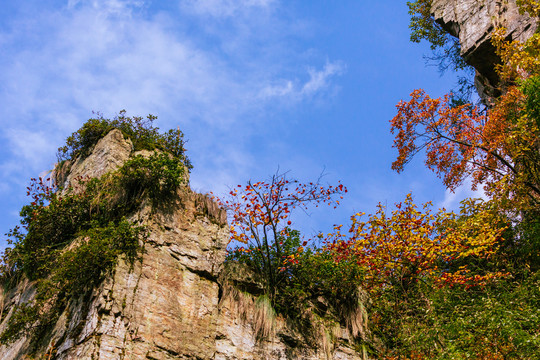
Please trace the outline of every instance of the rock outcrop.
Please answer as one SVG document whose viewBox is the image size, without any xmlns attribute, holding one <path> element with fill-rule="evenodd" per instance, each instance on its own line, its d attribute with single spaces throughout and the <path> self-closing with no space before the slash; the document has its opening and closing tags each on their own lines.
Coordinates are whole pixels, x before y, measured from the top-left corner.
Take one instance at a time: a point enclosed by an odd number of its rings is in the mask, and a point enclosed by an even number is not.
<svg viewBox="0 0 540 360">
<path fill-rule="evenodd" d="M 49 334 L 34 351 L 36 358 L 57 359 L 153 359 L 157 360 L 180 359 L 358 359 L 364 358 L 347 345 L 347 334 L 338 327 L 334 338 L 340 339 L 336 347 L 328 342 L 325 346 L 308 346 L 300 334 L 289 328 L 283 319 L 272 319 L 272 331 L 263 338 L 259 336 L 260 327 L 257 323 L 257 308 L 253 296 L 243 293 L 240 298 L 224 290 L 221 274 L 228 241 L 228 230 L 225 212 L 208 196 L 194 193 L 187 187 L 178 191 L 177 200 L 156 212 L 147 204 L 132 216 L 131 222 L 147 225 L 149 232 L 141 259 L 132 264 L 121 258 L 113 272 L 100 286 L 70 302 Z M 73 185 L 73 179 L 100 176 L 119 167 L 134 154 L 131 142 L 123 137 L 121 132 L 114 130 L 96 144 L 91 154 L 86 158 L 64 166 L 57 178 L 67 188 Z M 35 295 L 33 284 L 23 280 L 16 288 L 4 294 L 2 311 L 5 315 L 0 326 L 0 332 L 4 330 L 16 306 L 30 301 Z M 0 347 L 0 358 L 7 360 L 21 359 L 30 352 L 30 339 L 23 337 L 12 343 Z"/>
<path fill-rule="evenodd" d="M 461 46 L 461 54 L 466 61 L 475 68 L 477 73 L 475 83 L 479 93 L 485 100 L 498 95 L 497 87 L 499 82 L 495 67 L 500 61 L 491 42 L 491 38 L 495 29 L 501 26 L 507 28 L 506 39 L 524 41 L 534 34 L 537 28 L 537 19 L 532 18 L 525 14 L 520 14 L 515 0 L 433 0 L 431 11 L 436 21 L 449 33 L 458 38 Z"/>
</svg>

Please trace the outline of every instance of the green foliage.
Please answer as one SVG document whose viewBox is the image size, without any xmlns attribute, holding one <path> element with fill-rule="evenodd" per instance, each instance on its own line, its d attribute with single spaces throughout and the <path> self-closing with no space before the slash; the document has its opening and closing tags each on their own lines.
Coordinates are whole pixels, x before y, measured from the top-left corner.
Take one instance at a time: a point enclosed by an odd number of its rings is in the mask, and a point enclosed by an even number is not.
<svg viewBox="0 0 540 360">
<path fill-rule="evenodd" d="M 540 3 L 536 0 L 517 0 L 516 2 L 518 6 L 520 14 L 522 14 L 527 13 L 529 16 L 538 18 L 539 16 L 540 18 Z"/>
<path fill-rule="evenodd" d="M 284 316 L 298 327 L 309 343 L 321 336 L 317 323 L 321 322 L 329 326 L 339 324 L 350 329 L 354 337 L 359 336 L 360 325 L 354 323 L 359 307 L 363 306 L 364 299 L 360 299 L 359 285 L 363 270 L 357 264 L 344 261 L 337 261 L 328 250 L 311 247 L 307 247 L 308 241 L 304 241 L 298 231 L 287 228 L 284 235 L 277 238 L 281 247 L 281 257 L 270 243 L 272 251 L 271 261 L 277 270 L 275 291 L 271 304 L 277 313 Z M 249 244 L 246 248 L 242 247 L 237 248 L 229 253 L 226 262 L 237 262 L 245 264 L 261 278 L 264 274 L 263 262 L 268 258 L 263 255 L 264 251 L 255 244 Z M 312 346 L 322 346 L 319 342 Z"/>
<path fill-rule="evenodd" d="M 10 319 L 8 326 L 0 336 L 0 343 L 7 344 L 19 338 L 22 333 L 27 333 L 31 330 L 37 329 L 36 319 L 39 317 L 38 308 L 29 304 L 23 304 L 16 309 Z"/>
<path fill-rule="evenodd" d="M 512 247 L 508 249 L 508 255 L 512 257 L 516 265 L 515 266 L 518 270 L 524 267 L 534 272 L 540 271 L 540 213 L 536 211 L 523 212 L 521 221 L 514 226 L 514 242 Z"/>
<path fill-rule="evenodd" d="M 540 297 L 539 278 L 537 273 L 520 282 L 510 281 L 502 281 L 489 287 L 473 291 L 462 288 L 446 288 L 434 289 L 426 285 L 419 290 L 416 297 L 408 301 L 407 306 L 399 309 L 398 313 L 388 311 L 389 307 L 381 306 L 385 301 L 377 301 L 378 307 L 371 309 L 371 316 L 377 320 L 378 328 L 384 330 L 377 333 L 389 345 L 385 358 L 420 359 L 535 359 L 540 345 Z M 393 328 L 387 328 L 389 322 Z"/>
<path fill-rule="evenodd" d="M 535 76 L 531 77 L 524 81 L 521 88 L 522 92 L 526 95 L 525 108 L 525 113 L 535 122 L 537 127 L 540 128 L 540 74 Z"/>
<path fill-rule="evenodd" d="M 182 162 L 178 161 L 175 157 L 171 156 L 167 153 L 155 153 L 148 157 L 137 156 L 127 161 L 119 171 L 120 178 L 118 185 L 126 192 L 125 197 L 129 199 L 132 198 L 141 198 L 146 196 L 151 199 L 154 205 L 158 204 L 171 197 L 178 187 L 185 183 L 185 168 Z"/>
<path fill-rule="evenodd" d="M 298 256 L 301 245 L 301 239 L 298 231 L 285 228 L 284 235 L 280 235 L 276 240 L 280 246 L 280 252 L 278 253 L 277 246 L 272 242 L 269 243 L 268 254 L 263 246 L 252 243 L 248 244 L 247 247 L 238 247 L 230 251 L 226 259 L 227 262 L 238 262 L 246 265 L 263 279 L 268 267 L 276 270 L 275 278 L 276 286 L 276 295 L 274 303 L 277 307 L 287 306 L 280 294 L 291 285 L 293 281 L 293 273 L 288 260 L 295 261 L 293 257 Z M 266 263 L 271 261 L 271 265 Z"/>
<path fill-rule="evenodd" d="M 118 171 L 79 184 L 80 190 L 66 195 L 44 189 L 45 185 L 42 179 L 35 180 L 29 191 L 37 191 L 32 194 L 35 201 L 25 206 L 21 212 L 21 222 L 27 233 L 17 226 L 9 234 L 10 238 L 9 242 L 16 245 L 12 248 L 5 253 L 4 275 L 7 276 L 20 270 L 32 280 L 46 276 L 49 271 L 43 264 L 50 263 L 52 257 L 72 242 L 73 238 L 90 229 L 107 226 L 111 223 L 119 223 L 127 215 L 134 211 L 144 199 L 150 198 L 154 207 L 171 198 L 178 187 L 184 183 L 184 167 L 178 160 L 165 154 L 154 154 L 146 158 L 138 156 L 128 161 Z"/>
<path fill-rule="evenodd" d="M 115 127 L 109 126 L 109 122 L 105 119 L 99 118 L 91 118 L 82 127 L 67 138 L 66 145 L 58 149 L 58 160 L 74 159 L 80 155 L 84 157 L 88 156 L 92 146 L 94 145 L 111 130 Z"/>
<path fill-rule="evenodd" d="M 120 255 L 124 255 L 132 264 L 140 250 L 139 239 L 144 236 L 145 231 L 144 227 L 136 227 L 124 219 L 116 223 L 112 222 L 102 228 L 97 224 L 88 230 L 79 233 L 76 241 L 71 244 L 67 249 L 53 251 L 46 261 L 42 263 L 41 268 L 47 275 L 36 279 L 36 297 L 32 302 L 21 305 L 16 309 L 5 330 L 0 336 L 0 343 L 5 344 L 19 338 L 22 334 L 26 334 L 37 340 L 56 322 L 60 314 L 66 307 L 70 299 L 82 297 L 91 289 L 99 284 L 114 267 Z"/>
<path fill-rule="evenodd" d="M 106 175 L 102 178 L 89 181 L 82 191 L 63 196 L 53 191 L 42 191 L 43 180 L 38 181 L 39 186 L 33 186 L 37 192 L 32 194 L 34 199 L 42 199 L 41 203 L 36 201 L 24 207 L 21 213 L 24 231 L 17 227 L 10 232 L 10 244 L 14 246 L 4 252 L 0 275 L 6 287 L 12 287 L 23 275 L 36 283 L 36 295 L 33 301 L 18 308 L 0 337 L 0 342 L 5 343 L 14 340 L 23 333 L 29 333 L 36 339 L 54 323 L 71 298 L 85 293 L 99 283 L 108 272 L 112 270 L 117 258 L 123 254 L 133 263 L 140 248 L 139 242 L 144 236 L 145 228 L 136 226 L 125 220 L 126 209 L 132 209 L 135 204 L 121 206 L 111 203 L 111 198 L 103 194 L 111 188 L 103 185 L 112 177 L 121 180 L 121 176 Z"/>
<path fill-rule="evenodd" d="M 61 284 L 62 292 L 70 296 L 76 296 L 98 284 L 103 280 L 103 276 L 114 267 L 119 256 L 124 254 L 129 262 L 134 262 L 140 249 L 139 240 L 145 232 L 144 227 L 135 226 L 123 218 L 118 222 L 111 222 L 104 227 L 97 224 L 79 235 L 80 243 L 74 244 L 74 248 L 62 252 L 55 261 L 50 279 L 53 283 Z"/>
<path fill-rule="evenodd" d="M 294 278 L 294 285 L 302 288 L 313 296 L 322 296 L 327 299 L 337 309 L 356 299 L 358 295 L 358 289 L 363 280 L 364 274 L 364 269 L 357 262 L 346 259 L 341 260 L 336 258 L 335 253 L 326 247 L 318 249 L 316 248 L 308 248 L 296 256 L 297 263 L 291 265 Z"/>
<path fill-rule="evenodd" d="M 278 282 L 282 282 L 287 276 L 284 272 L 285 268 L 283 266 L 284 259 L 297 253 L 301 241 L 299 231 L 286 228 L 284 232 L 288 235 L 279 235 L 275 241 L 279 242 L 281 251 L 278 254 L 277 247 L 272 239 L 269 245 L 269 253 L 267 257 L 264 253 L 265 251 L 262 246 L 252 243 L 247 244 L 247 247 L 236 247 L 229 252 L 226 261 L 237 261 L 245 264 L 253 270 L 262 274 L 266 265 L 263 264 L 269 260 L 272 264 L 272 268 L 279 269 L 280 276 Z"/>
<path fill-rule="evenodd" d="M 537 351 L 540 347 L 540 339 L 538 331 L 540 327 L 540 295 L 538 279 L 532 277 L 521 283 L 513 283 L 503 282 L 481 292 L 464 292 L 454 291 L 449 295 L 440 294 L 441 298 L 434 299 L 439 309 L 438 318 L 434 319 L 440 325 L 446 339 L 444 352 L 463 358 L 481 355 L 496 355 L 503 359 L 532 359 L 537 355 Z"/>
<path fill-rule="evenodd" d="M 446 44 L 449 35 L 442 29 L 440 25 L 436 23 L 430 13 L 432 0 L 416 0 L 414 1 L 408 1 L 407 4 L 411 18 L 409 26 L 411 30 L 410 40 L 413 42 L 419 43 L 421 40 L 425 40 L 429 41 L 432 50 L 442 47 Z"/>
<path fill-rule="evenodd" d="M 86 191 L 72 196 L 62 196 L 58 193 L 44 190 L 45 184 L 42 179 L 33 179 L 33 183 L 29 189 L 32 193 L 34 200 L 31 204 L 24 206 L 21 212 L 21 223 L 26 232 L 17 227 L 9 233 L 8 243 L 16 245 L 6 252 L 7 257 L 4 261 L 3 277 L 8 277 L 21 270 L 31 281 L 47 275 L 48 271 L 44 264 L 49 262 L 54 257 L 56 252 L 71 242 L 78 231 L 88 228 L 88 223 L 90 219 L 90 211 L 91 193 Z"/>
<path fill-rule="evenodd" d="M 433 55 L 427 57 L 428 60 L 436 63 L 442 73 L 450 67 L 453 71 L 466 70 L 471 73 L 471 68 L 460 55 L 461 50 L 459 40 L 443 29 L 435 20 L 431 14 L 431 8 L 432 0 L 416 0 L 406 2 L 409 8 L 410 22 L 409 27 L 411 30 L 410 39 L 412 42 L 419 43 L 423 40 L 429 41 Z"/>
<path fill-rule="evenodd" d="M 126 215 L 136 210 L 144 199 L 148 198 L 154 207 L 173 197 L 176 190 L 185 181 L 183 164 L 176 158 L 161 153 L 152 155 L 147 158 L 139 156 L 129 160 L 117 171 L 79 184 L 80 191 L 65 195 L 47 189 L 42 179 L 35 180 L 29 189 L 32 193 L 34 200 L 31 204 L 24 206 L 21 212 L 21 222 L 27 233 L 16 227 L 9 233 L 10 243 L 15 243 L 15 247 L 5 252 L 4 277 L 9 278 L 15 273 L 20 270 L 31 280 L 47 276 L 50 270 L 43 264 L 49 264 L 58 251 L 62 251 L 80 233 L 99 226 L 107 226 L 110 222 L 117 223 Z"/>
<path fill-rule="evenodd" d="M 99 138 L 118 125 L 124 133 L 137 132 L 130 135 L 137 147 L 147 149 L 154 145 L 155 152 L 146 157 L 140 156 L 133 157 L 117 170 L 106 174 L 99 178 L 75 180 L 72 188 L 63 193 L 48 185 L 49 179 L 33 179 L 27 190 L 33 201 L 21 210 L 21 227 L 16 227 L 8 233 L 10 247 L 5 250 L 0 268 L 0 277 L 5 287 L 11 288 L 24 276 L 35 283 L 36 294 L 32 301 L 16 308 L 6 329 L 0 336 L 0 343 L 4 344 L 19 338 L 24 332 L 37 342 L 55 324 L 59 316 L 69 304 L 70 300 L 85 296 L 112 271 L 119 257 L 124 256 L 132 265 L 142 250 L 141 242 L 146 236 L 145 227 L 136 226 L 127 220 L 147 199 L 154 208 L 174 198 L 179 187 L 186 183 L 187 164 L 183 154 L 183 144 L 180 131 L 171 131 L 159 136 L 156 128 L 149 126 L 139 118 L 129 119 L 121 117 L 112 122 L 102 119 L 91 119 L 76 133 L 68 139 L 67 152 L 72 156 L 84 156 Z"/>
<path fill-rule="evenodd" d="M 191 163 L 185 154 L 185 142 L 183 138 L 183 133 L 178 129 L 161 134 L 158 128 L 153 126 L 153 122 L 158 118 L 150 114 L 146 118 L 140 117 L 129 117 L 125 115 L 126 111 L 122 110 L 117 118 L 111 119 L 106 119 L 99 115 L 95 118 L 89 119 L 82 127 L 67 138 L 66 145 L 58 149 L 58 160 L 76 159 L 78 156 L 84 157 L 88 156 L 93 146 L 113 129 L 118 129 L 133 142 L 134 150 L 162 150 L 181 160 L 188 170 L 192 168 Z"/>
</svg>

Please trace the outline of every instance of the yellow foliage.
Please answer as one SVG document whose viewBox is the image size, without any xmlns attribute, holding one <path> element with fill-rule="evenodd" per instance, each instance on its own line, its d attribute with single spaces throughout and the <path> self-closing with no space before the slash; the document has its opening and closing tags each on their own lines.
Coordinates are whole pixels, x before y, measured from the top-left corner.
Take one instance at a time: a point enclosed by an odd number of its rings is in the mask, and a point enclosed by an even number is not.
<svg viewBox="0 0 540 360">
<path fill-rule="evenodd" d="M 332 236 L 330 248 L 335 252 L 337 261 L 355 259 L 358 264 L 366 269 L 365 284 L 373 293 L 388 287 L 399 287 L 405 290 L 420 280 L 432 282 L 439 286 L 462 284 L 467 287 L 484 285 L 489 281 L 505 276 L 505 273 L 487 271 L 483 273 L 473 272 L 466 266 L 454 270 L 452 264 L 459 262 L 467 263 L 472 259 L 487 260 L 495 253 L 505 227 L 500 225 L 501 221 L 497 212 L 484 202 L 470 199 L 465 201 L 459 215 L 441 210 L 435 213 L 431 212 L 431 204 L 426 202 L 421 210 L 414 204 L 410 193 L 403 203 L 396 204 L 396 210 L 388 214 L 385 207 L 379 204 L 377 212 L 364 223 L 357 214 L 351 217 L 351 224 L 348 237 L 338 232 Z"/>
</svg>

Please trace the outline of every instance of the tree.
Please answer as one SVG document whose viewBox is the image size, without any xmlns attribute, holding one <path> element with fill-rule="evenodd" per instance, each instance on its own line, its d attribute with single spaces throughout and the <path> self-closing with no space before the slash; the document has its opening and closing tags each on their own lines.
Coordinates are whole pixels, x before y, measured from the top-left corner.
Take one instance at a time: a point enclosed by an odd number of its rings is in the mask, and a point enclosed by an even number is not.
<svg viewBox="0 0 540 360">
<path fill-rule="evenodd" d="M 506 41 L 507 30 L 501 27 L 493 31 L 492 42 L 501 61 L 497 68 L 502 96 L 487 110 L 469 104 L 455 103 L 452 94 L 439 98 L 431 98 L 421 89 L 413 91 L 409 102 L 401 101 L 397 106 L 397 115 L 391 120 L 392 132 L 396 134 L 394 145 L 400 152 L 392 167 L 399 172 L 421 150 L 426 149 L 426 165 L 440 176 L 449 190 L 454 190 L 467 178 L 471 178 L 474 189 L 481 183 L 492 198 L 502 202 L 505 208 L 518 212 L 538 208 L 540 204 L 540 123 L 538 116 L 540 105 L 536 100 L 539 89 L 540 63 L 538 56 L 540 49 L 540 34 L 535 34 L 524 43 L 517 41 Z M 446 46 L 448 35 L 434 20 L 431 14 L 431 0 L 417 0 L 409 3 L 411 18 L 412 40 L 417 42 L 423 39 L 428 40 L 434 49 Z M 526 12 L 533 17 L 538 17 L 540 7 L 535 0 L 517 0 L 521 14 Z"/>
<path fill-rule="evenodd" d="M 455 190 L 467 178 L 471 178 L 473 190 L 480 184 L 484 184 L 484 190 L 494 198 L 500 200 L 507 205 L 520 209 L 530 206 L 537 207 L 540 203 L 540 155 L 537 149 L 537 143 L 540 133 L 537 123 L 531 117 L 525 107 L 526 97 L 519 87 L 513 86 L 500 98 L 495 107 L 486 112 L 470 104 L 452 106 L 450 95 L 432 100 L 423 90 L 413 90 L 409 102 L 401 101 L 397 106 L 398 113 L 391 121 L 391 132 L 396 135 L 394 145 L 400 153 L 392 165 L 393 169 L 399 172 L 403 171 L 404 167 L 416 154 L 425 149 L 427 167 L 437 173 L 449 190 Z"/>
<path fill-rule="evenodd" d="M 297 250 L 301 251 L 297 233 L 289 229 L 292 223 L 291 216 L 294 210 L 298 208 L 307 211 L 311 206 L 325 203 L 335 207 L 339 204 L 339 198 L 348 190 L 341 184 L 336 186 L 328 185 L 321 185 L 320 181 L 304 184 L 294 180 L 289 180 L 285 174 L 275 174 L 268 181 L 248 182 L 246 186 L 239 185 L 229 193 L 229 199 L 219 201 L 228 211 L 231 224 L 231 236 L 229 240 L 249 245 L 247 250 L 241 247 L 234 251 L 249 253 L 250 265 L 264 278 L 268 293 L 271 298 L 275 297 L 276 288 L 286 275 L 285 268 L 287 263 L 286 259 Z"/>
<path fill-rule="evenodd" d="M 366 270 L 363 285 L 373 293 L 389 289 L 405 294 L 420 281 L 441 286 L 463 284 L 468 287 L 482 285 L 491 279 L 504 276 L 503 272 L 472 268 L 469 260 L 474 258 L 475 265 L 482 259 L 486 260 L 496 253 L 498 245 L 505 227 L 500 217 L 490 204 L 477 200 L 466 200 L 459 215 L 439 210 L 436 214 L 431 211 L 431 203 L 425 203 L 420 210 L 413 202 L 411 194 L 408 194 L 404 202 L 396 204 L 396 209 L 388 214 L 385 207 L 379 203 L 376 213 L 365 222 L 360 220 L 364 213 L 357 213 L 351 217 L 351 225 L 347 235 L 340 232 L 340 226 L 328 239 L 329 247 L 333 252 L 335 261 L 353 260 Z"/>
</svg>

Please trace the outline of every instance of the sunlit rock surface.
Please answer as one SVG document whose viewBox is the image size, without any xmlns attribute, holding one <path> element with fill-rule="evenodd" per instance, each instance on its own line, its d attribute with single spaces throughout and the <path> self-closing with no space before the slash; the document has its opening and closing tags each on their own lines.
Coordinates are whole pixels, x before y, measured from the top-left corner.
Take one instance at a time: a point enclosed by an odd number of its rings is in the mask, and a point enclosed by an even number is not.
<svg viewBox="0 0 540 360">
<path fill-rule="evenodd" d="M 111 275 L 96 289 L 89 294 L 71 302 L 47 338 L 41 339 L 35 358 L 58 359 L 224 359 L 362 359 L 361 355 L 348 346 L 347 335 L 342 328 L 336 338 L 341 339 L 337 348 L 308 346 L 300 335 L 289 329 L 283 319 L 276 319 L 273 333 L 264 340 L 257 339 L 254 297 L 248 294 L 240 303 L 232 297 L 223 295 L 222 270 L 228 239 L 228 229 L 225 212 L 208 196 L 194 193 L 187 187 L 179 191 L 177 200 L 153 212 L 149 205 L 145 205 L 130 218 L 134 223 L 147 225 L 149 233 L 141 260 L 132 265 L 121 259 Z M 58 171 L 57 179 L 67 189 L 78 182 L 74 179 L 96 177 L 117 169 L 134 154 L 131 142 L 125 139 L 119 131 L 113 130 L 96 144 L 91 154 L 85 159 L 66 164 Z M 4 330 L 15 306 L 27 302 L 33 298 L 35 291 L 31 283 L 24 281 L 3 296 L 3 320 L 0 326 L 0 331 Z M 7 346 L 0 347 L 0 358 L 6 360 L 22 359 L 29 351 L 29 339 L 22 338 Z M 256 284 L 252 284 L 253 292 L 261 291 Z M 242 278 L 243 274 L 236 272 L 233 277 Z M 254 282 L 248 276 L 243 281 Z"/>
</svg>

